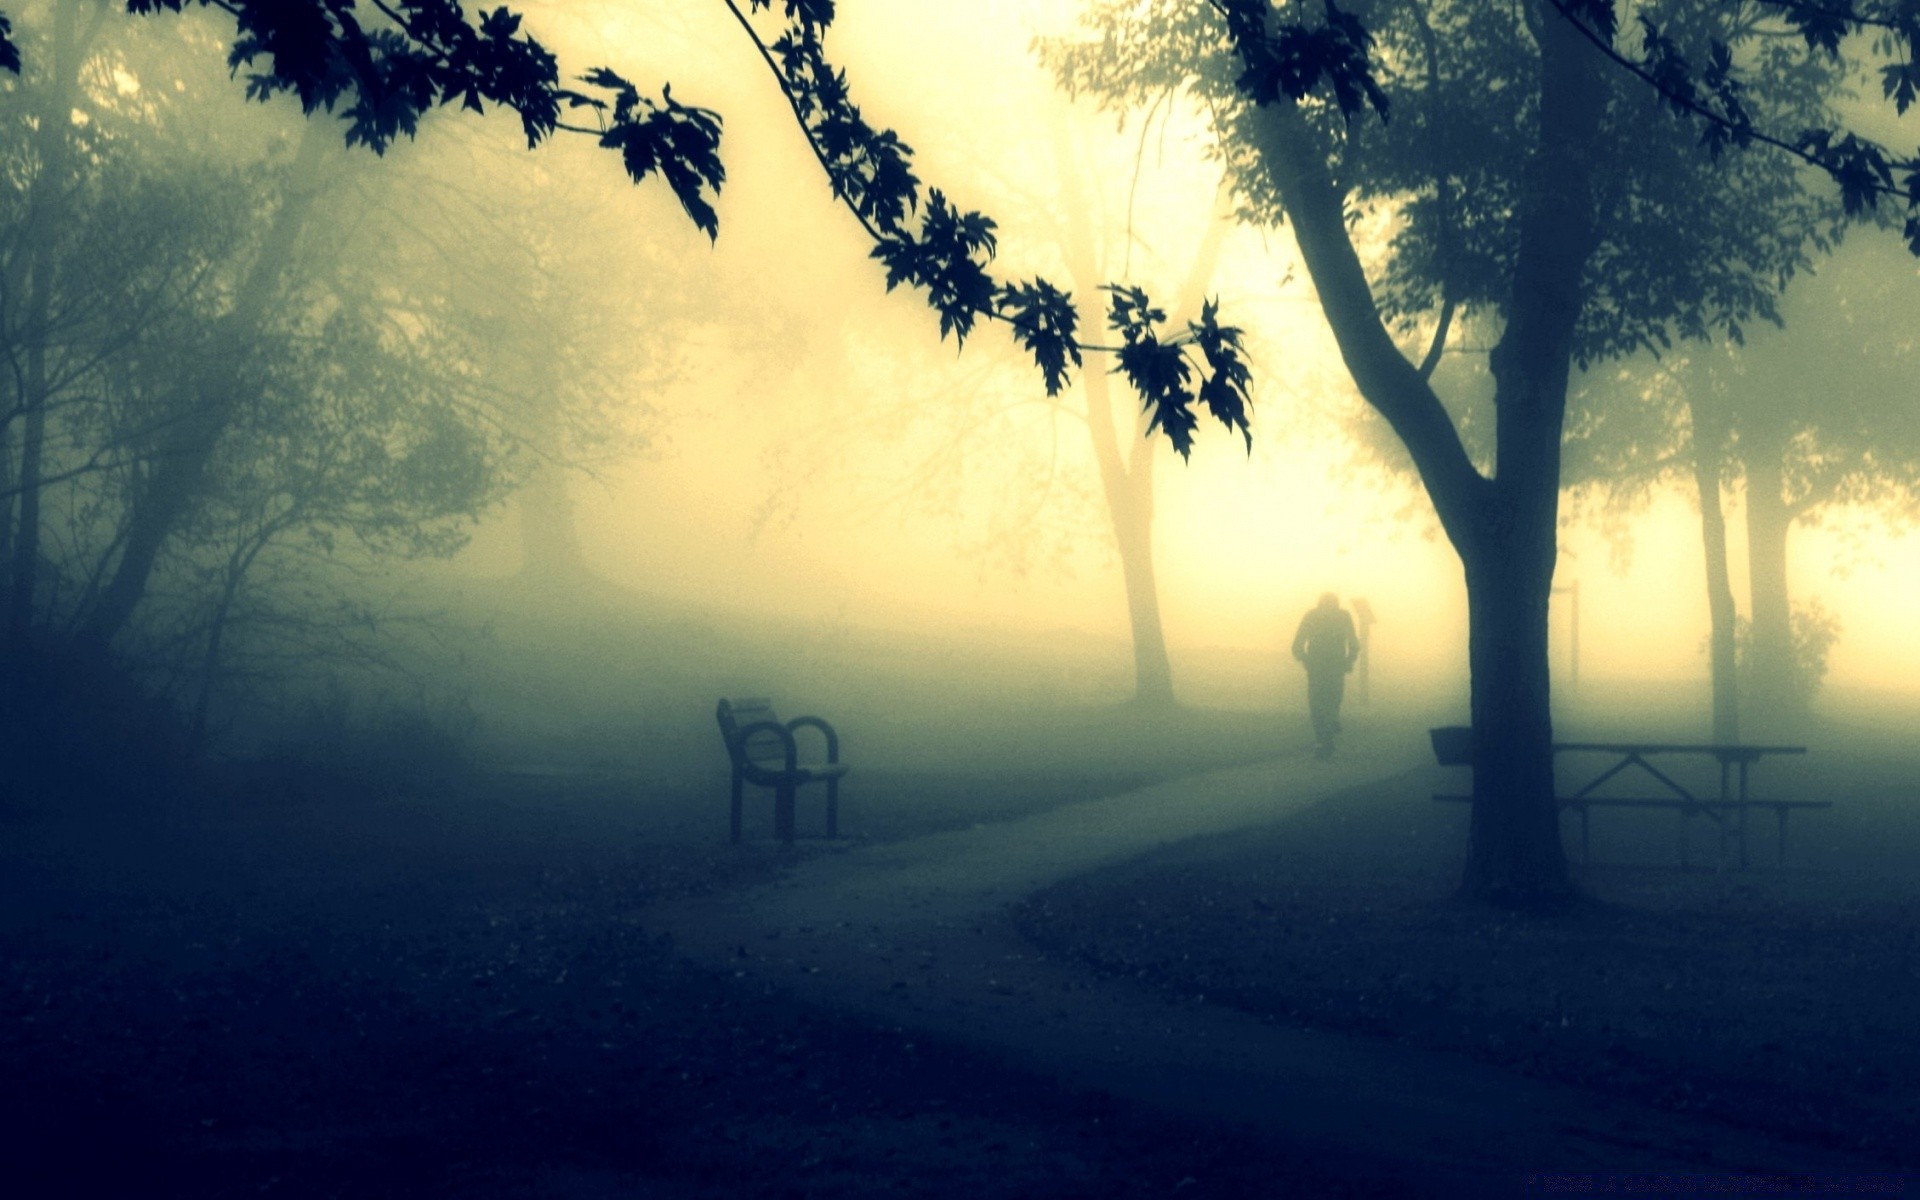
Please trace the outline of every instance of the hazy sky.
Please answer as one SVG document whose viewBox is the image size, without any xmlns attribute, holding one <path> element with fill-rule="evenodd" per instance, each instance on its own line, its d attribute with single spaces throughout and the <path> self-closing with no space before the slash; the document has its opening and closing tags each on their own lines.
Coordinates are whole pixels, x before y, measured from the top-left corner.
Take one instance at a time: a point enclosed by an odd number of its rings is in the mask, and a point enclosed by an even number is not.
<svg viewBox="0 0 1920 1200">
<path fill-rule="evenodd" d="M 724 111 L 728 176 L 717 248 L 636 202 L 635 237 L 665 237 L 746 300 L 786 322 L 772 350 L 753 326 L 719 335 L 714 352 L 657 401 L 664 415 L 655 452 L 576 485 L 595 569 L 643 591 L 696 604 L 787 612 L 856 626 L 1069 629 L 1124 640 L 1125 608 L 1082 425 L 1044 409 L 1037 374 L 1008 366 L 1004 332 L 984 329 L 958 357 L 914 298 L 887 297 L 855 222 L 833 204 L 771 82 L 721 5 L 535 4 L 534 25 L 575 68 L 606 61 L 642 79 L 672 78 L 677 98 Z M 1416 494 L 1346 470 L 1342 426 L 1356 405 L 1286 234 L 1236 230 L 1209 289 L 1258 340 L 1257 446 L 1251 457 L 1225 436 L 1206 435 L 1187 465 L 1163 447 L 1158 465 L 1157 565 L 1178 683 L 1182 645 L 1276 653 L 1319 591 L 1367 596 L 1380 616 L 1375 654 L 1421 672 L 1457 668 L 1464 658 L 1464 593 L 1457 563 Z M 1044 209 L 1058 193 L 1056 99 L 1028 49 L 1032 36 L 1071 5 L 843 0 L 831 45 L 870 118 L 895 126 L 918 150 L 922 177 L 1001 221 L 1003 270 L 1012 275 L 1064 274 Z M 1697 519 L 1689 496 L 1675 492 L 1633 525 L 1634 552 L 1623 574 L 1597 533 L 1570 534 L 1559 578 L 1581 586 L 1583 668 L 1597 675 L 1686 678 L 1703 676 L 1706 615 Z M 1105 225 L 1110 273 L 1124 257 L 1133 277 L 1170 301 L 1211 213 L 1217 172 L 1199 156 L 1191 125 L 1176 121 L 1150 139 L 1137 185 L 1131 178 L 1140 125 L 1082 113 L 1065 119 Z M 1795 530 L 1792 547 L 1796 601 L 1818 596 L 1844 623 L 1830 678 L 1837 684 L 1913 690 L 1920 675 L 1920 640 L 1907 615 L 1920 588 L 1920 540 L 1875 534 L 1862 557 L 1825 531 Z M 922 466 L 985 393 L 1031 411 L 937 470 Z M 511 569 L 514 519 L 510 510 L 488 523 L 464 562 L 475 572 Z M 1126 257 L 1121 233 L 1130 190 L 1139 241 Z M 586 187 L 621 187 L 610 161 Z M 1735 588 L 1744 586 L 1735 500 Z M 1568 616 L 1555 614 L 1563 665 Z"/>
</svg>

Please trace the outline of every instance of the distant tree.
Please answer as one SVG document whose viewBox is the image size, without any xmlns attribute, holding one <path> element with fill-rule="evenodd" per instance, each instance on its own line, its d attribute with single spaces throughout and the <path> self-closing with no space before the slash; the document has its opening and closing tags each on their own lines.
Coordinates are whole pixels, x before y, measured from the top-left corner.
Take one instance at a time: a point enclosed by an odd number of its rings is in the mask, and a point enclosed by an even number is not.
<svg viewBox="0 0 1920 1200">
<path fill-rule="evenodd" d="M 1135 700 L 1149 706 L 1171 706 L 1175 701 L 1172 666 L 1167 651 L 1154 553 L 1154 477 L 1157 445 L 1151 434 L 1151 405 L 1129 404 L 1137 419 L 1116 412 L 1109 376 L 1100 370 L 1088 370 L 1080 380 L 1086 403 L 1085 420 L 1122 571 L 1135 664 Z M 1062 130 L 1054 135 L 1061 205 L 1060 240 L 1071 280 L 1080 296 L 1095 295 L 1101 279 L 1111 276 L 1111 255 L 1096 236 L 1086 176 Z M 1217 267 L 1227 225 L 1211 213 L 1200 243 L 1192 255 L 1175 300 L 1175 324 L 1196 318 L 1207 302 L 1207 290 Z M 1089 324 L 1099 315 L 1083 304 L 1080 321 Z M 1142 149 L 1152 114 L 1142 122 Z"/>
<path fill-rule="evenodd" d="M 1841 512 L 1849 522 L 1878 519 L 1898 528 L 1920 515 L 1920 426 L 1916 426 L 1912 374 L 1916 342 L 1906 314 L 1920 305 L 1920 280 L 1912 261 L 1868 240 L 1855 243 L 1797 278 L 1781 299 L 1779 328 L 1763 325 L 1748 331 L 1742 343 L 1723 341 L 1685 346 L 1657 361 L 1635 361 L 1582 389 L 1570 411 L 1567 455 L 1580 486 L 1602 493 L 1609 508 L 1632 508 L 1671 478 L 1683 476 L 1699 498 L 1711 625 L 1709 641 L 1716 739 L 1738 740 L 1742 695 L 1774 725 L 1798 716 L 1817 688 L 1825 651 L 1838 629 L 1818 605 L 1796 606 L 1788 598 L 1790 528 Z M 1722 492 L 1744 479 L 1750 620 L 1740 617 L 1732 589 Z"/>
<path fill-rule="evenodd" d="M 1731 333 L 1767 313 L 1805 234 L 1768 225 L 1773 210 L 1760 205 L 1755 242 L 1740 237 L 1740 215 L 1753 197 L 1798 191 L 1788 159 L 1727 151 L 1716 162 L 1697 147 L 1697 130 L 1659 117 L 1662 94 L 1613 64 L 1611 5 L 1586 5 L 1573 15 L 1548 0 L 1510 9 L 1472 4 L 1371 8 L 1363 20 L 1332 7 L 1321 16 L 1255 2 L 1097 5 L 1089 19 L 1095 38 L 1055 49 L 1062 82 L 1127 106 L 1172 85 L 1193 89 L 1218 115 L 1218 141 L 1252 219 L 1288 219 L 1354 383 L 1402 441 L 1464 566 L 1469 599 L 1476 795 L 1465 891 L 1504 902 L 1551 903 L 1571 893 L 1553 797 L 1547 630 L 1569 378 L 1577 366 L 1716 329 Z M 1833 69 L 1777 60 L 1782 44 L 1761 14 L 1670 6 L 1648 9 L 1647 45 L 1721 64 L 1711 46 L 1730 46 L 1766 67 L 1743 112 L 1832 128 L 1823 100 Z M 1480 461 L 1429 381 L 1452 321 L 1458 310 L 1483 311 L 1499 331 L 1489 359 L 1493 388 L 1490 448 Z M 1397 211 L 1391 258 L 1378 281 L 1369 279 L 1356 250 L 1350 214 L 1384 205 Z M 1432 331 L 1426 352 L 1404 353 L 1392 338 L 1393 324 Z M 1366 119 L 1363 107 L 1394 115 L 1387 123 Z"/>
<path fill-rule="evenodd" d="M 1738 612 L 1732 586 L 1724 496 L 1736 473 L 1730 454 L 1729 401 L 1709 362 L 1725 352 L 1726 343 L 1687 346 L 1655 360 L 1635 359 L 1583 388 L 1577 415 L 1569 420 L 1568 456 L 1587 465 L 1575 487 L 1584 508 L 1597 515 L 1623 555 L 1629 541 L 1624 517 L 1643 508 L 1661 487 L 1681 478 L 1692 490 L 1700 516 L 1703 573 L 1709 618 L 1707 643 L 1713 740 L 1728 743 L 1739 742 L 1741 726 L 1737 661 Z"/>
<path fill-rule="evenodd" d="M 7 372 L 0 376 L 0 490 L 12 566 L 6 580 L 9 668 L 73 636 L 97 651 L 102 606 L 123 605 L 111 618 L 120 661 L 203 716 L 244 614 L 261 615 L 290 574 L 312 581 L 311 559 L 389 556 L 447 552 L 498 490 L 505 447 L 457 385 L 459 359 L 444 322 L 408 295 L 387 261 L 353 258 L 339 228 L 307 238 L 312 202 L 289 230 L 287 188 L 320 173 L 332 139 L 314 125 L 293 160 L 248 161 L 196 154 L 173 106 L 174 88 L 152 88 L 143 39 L 97 38 L 67 61 L 72 80 L 29 78 L 0 100 L 0 161 L 8 164 L 0 211 L 32 211 L 40 196 L 58 197 L 58 220 L 15 224 L 0 235 L 0 270 L 29 284 L 29 315 L 0 306 Z M 60 93 L 61 126 L 74 149 L 58 160 L 40 153 L 44 88 Z M 272 287 L 261 284 L 263 255 L 272 254 Z M 56 40 L 81 26 L 71 21 L 52 26 Z M 300 618 L 313 628 L 325 620 L 310 609 Z"/>
<path fill-rule="evenodd" d="M 156 605 L 196 652 L 188 694 L 194 735 L 203 733 L 212 701 L 223 682 L 235 647 L 258 646 L 265 628 L 318 627 L 328 606 L 349 612 L 349 622 L 371 626 L 369 607 L 354 605 L 337 564 L 446 554 L 463 544 L 472 518 L 503 491 L 505 443 L 463 409 L 461 394 L 447 387 L 440 349 L 416 337 L 399 346 L 377 298 L 343 289 L 306 321 L 273 329 L 260 396 L 235 417 L 208 472 L 208 488 L 176 536 L 166 577 L 174 592 Z"/>
<path fill-rule="evenodd" d="M 1909 526 L 1920 513 L 1920 385 L 1915 385 L 1920 341 L 1912 315 L 1920 310 L 1920 277 L 1911 261 L 1891 261 L 1867 248 L 1833 261 L 1832 268 L 1797 284 L 1787 299 L 1788 334 L 1765 330 L 1712 364 L 1716 380 L 1725 391 L 1734 455 L 1744 472 L 1752 631 L 1748 648 L 1752 697 L 1763 711 L 1791 715 L 1810 698 L 1818 680 L 1821 615 L 1811 609 L 1802 614 L 1789 600 L 1788 540 L 1794 526 L 1816 524 L 1837 511 Z"/>
<path fill-rule="evenodd" d="M 1175 704 L 1174 673 L 1162 622 L 1154 545 L 1155 475 L 1162 442 L 1148 433 L 1153 413 L 1125 383 L 1096 365 L 1054 396 L 1037 398 L 1029 372 L 996 356 L 928 379 L 920 359 L 899 353 L 896 327 L 875 328 L 863 315 L 842 317 L 812 336 L 818 361 L 803 383 L 845 397 L 859 418 L 824 423 L 812 409 L 794 450 L 782 448 L 780 462 L 803 461 L 817 478 L 820 463 L 872 456 L 872 442 L 850 436 L 850 430 L 879 432 L 902 449 L 887 456 L 903 464 L 887 492 L 944 518 L 962 514 L 987 533 L 964 547 L 1010 574 L 1024 576 L 1039 562 L 1066 564 L 1097 539 L 1111 548 L 1117 561 L 1133 660 L 1133 702 L 1153 708 Z M 1150 272 L 1160 280 L 1178 279 L 1171 321 L 1175 328 L 1202 314 L 1230 223 L 1212 212 L 1200 230 L 1143 237 L 1126 219 L 1138 191 L 1152 134 L 1166 129 L 1157 112 L 1138 128 L 1114 132 L 1056 114 L 1052 136 L 1012 168 L 1004 155 L 979 154 L 980 187 L 1017 220 L 1025 254 L 1058 261 L 1078 297 L 1080 325 L 1099 326 L 1101 279 Z"/>
<path fill-rule="evenodd" d="M 682 229 L 635 231 L 630 204 L 617 210 L 607 190 L 580 186 L 563 163 L 504 161 L 515 150 L 479 127 L 442 128 L 382 184 L 386 203 L 363 203 L 353 229 L 355 252 L 379 258 L 428 312 L 422 315 L 459 344 L 459 387 L 514 446 L 512 470 L 524 576 L 553 591 L 588 586 L 590 573 L 576 520 L 572 482 L 597 468 L 645 452 L 663 421 L 662 394 L 690 370 L 701 329 L 718 318 L 715 289 L 683 255 Z M 483 187 L 467 177 L 477 164 L 494 164 Z"/>
</svg>

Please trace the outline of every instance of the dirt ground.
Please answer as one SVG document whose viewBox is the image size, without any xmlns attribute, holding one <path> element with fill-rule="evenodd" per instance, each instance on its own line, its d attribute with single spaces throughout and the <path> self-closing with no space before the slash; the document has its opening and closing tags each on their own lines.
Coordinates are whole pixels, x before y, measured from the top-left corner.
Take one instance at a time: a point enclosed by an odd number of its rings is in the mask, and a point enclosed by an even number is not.
<svg viewBox="0 0 1920 1200">
<path fill-rule="evenodd" d="M 272 769 L 163 807 L 130 796 L 54 812 L 11 812 L 0 833 L 0 1153 L 10 1196 L 870 1197 L 1189 1195 L 1198 1177 L 1231 1194 L 1260 1195 L 1273 1179 L 1317 1179 L 1314 1170 L 1232 1131 L 1152 1117 L 924 1036 L 794 1006 L 774 988 L 683 964 L 638 915 L 657 900 L 769 879 L 796 859 L 761 839 L 737 848 L 724 844 L 725 773 L 641 782 L 549 771 L 468 777 L 445 787 Z M 881 839 L 973 824 L 1268 752 L 1257 720 L 1179 752 L 1112 753 L 1128 729 L 1080 728 L 1062 765 L 1005 757 L 991 779 L 943 765 L 917 772 L 880 763 L 850 782 L 845 827 Z"/>
<path fill-rule="evenodd" d="M 761 885 L 824 848 L 723 843 L 724 775 L 644 780 L 553 771 L 475 774 L 436 785 L 273 770 L 238 775 L 182 804 L 123 797 L 91 807 L 8 813 L 0 832 L 0 1137 L 10 1194 L 29 1196 L 1245 1197 L 1410 1194 L 1228 1121 L 1181 1119 L 901 1025 L 801 1005 L 764 975 L 690 966 L 642 916 L 664 899 Z M 1886 1167 L 1851 1194 L 1920 1195 L 1913 996 L 1920 806 L 1912 757 L 1878 741 L 1831 750 L 1788 784 L 1846 800 L 1796 828 L 1789 870 L 1677 871 L 1669 825 L 1609 826 L 1583 879 L 1597 902 L 1559 921 L 1500 918 L 1449 902 L 1465 814 L 1425 799 L 1441 782 L 1431 769 L 1333 798 L 1259 832 L 1182 844 L 1041 893 L 1017 915 L 1047 956 L 1138 979 L 1177 998 L 1442 1051 L 1839 1150 Z M 880 761 L 850 795 L 843 822 L 873 845 L 1015 817 L 1285 750 L 1261 720 L 1166 731 L 1156 750 L 1139 729 L 1105 718 L 984 776 L 963 751 L 924 770 Z"/>
</svg>

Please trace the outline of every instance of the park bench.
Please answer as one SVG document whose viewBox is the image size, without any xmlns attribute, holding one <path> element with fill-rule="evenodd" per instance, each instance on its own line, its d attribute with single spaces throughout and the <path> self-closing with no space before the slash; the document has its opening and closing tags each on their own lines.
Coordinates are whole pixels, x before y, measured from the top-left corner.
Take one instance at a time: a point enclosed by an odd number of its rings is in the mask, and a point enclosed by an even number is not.
<svg viewBox="0 0 1920 1200">
<path fill-rule="evenodd" d="M 816 716 L 804 716 L 781 722 L 767 698 L 719 700 L 716 715 L 731 766 L 730 839 L 737 844 L 742 837 L 744 785 L 750 783 L 774 792 L 775 835 L 789 845 L 795 837 L 796 792 L 801 785 L 824 782 L 826 790 L 826 828 L 828 838 L 837 836 L 838 783 L 849 767 L 839 761 L 839 736 L 830 723 Z M 825 738 L 825 761 L 800 762 L 797 731 L 807 728 L 818 730 Z"/>
<path fill-rule="evenodd" d="M 1726 865 L 1730 847 L 1737 847 L 1738 866 L 1748 867 L 1748 815 L 1755 810 L 1771 811 L 1777 819 L 1777 862 L 1785 866 L 1788 814 L 1797 809 L 1830 809 L 1831 801 L 1773 799 L 1752 796 L 1749 789 L 1752 768 L 1765 757 L 1806 754 L 1805 746 L 1719 743 L 1567 742 L 1553 744 L 1554 754 L 1603 755 L 1611 762 L 1570 794 L 1555 797 L 1561 811 L 1575 811 L 1580 817 L 1582 862 L 1591 862 L 1590 810 L 1603 807 L 1673 810 L 1680 814 L 1679 854 L 1682 867 L 1690 865 L 1690 830 L 1695 817 L 1710 820 L 1719 831 L 1720 866 Z M 1650 756 L 1708 757 L 1718 762 L 1718 793 L 1698 794 L 1649 761 Z M 1436 759 L 1443 765 L 1472 765 L 1471 734 L 1467 728 L 1453 727 L 1431 730 Z M 1603 787 L 1631 769 L 1657 783 L 1657 795 L 1627 796 L 1600 793 Z M 1437 794 L 1432 799 L 1443 802 L 1472 802 L 1469 795 Z"/>
</svg>

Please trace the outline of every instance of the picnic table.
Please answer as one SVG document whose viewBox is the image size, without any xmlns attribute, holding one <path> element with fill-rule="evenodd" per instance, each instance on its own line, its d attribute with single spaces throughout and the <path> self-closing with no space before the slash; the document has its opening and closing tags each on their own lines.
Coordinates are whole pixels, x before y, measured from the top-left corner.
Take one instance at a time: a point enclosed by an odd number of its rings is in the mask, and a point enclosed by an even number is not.
<svg viewBox="0 0 1920 1200">
<path fill-rule="evenodd" d="M 1677 743 L 1618 741 L 1557 741 L 1552 748 L 1557 755 L 1602 756 L 1602 766 L 1580 786 L 1555 798 L 1560 809 L 1576 811 L 1580 816 L 1582 861 L 1591 862 L 1590 810 L 1597 807 L 1674 809 L 1680 816 L 1679 851 L 1682 866 L 1690 865 L 1690 828 L 1695 817 L 1712 820 L 1720 835 L 1720 864 L 1725 865 L 1730 847 L 1736 847 L 1739 866 L 1748 867 L 1748 815 L 1755 810 L 1772 810 L 1777 822 L 1777 862 L 1785 864 L 1788 814 L 1795 809 L 1830 809 L 1831 801 L 1756 797 L 1750 790 L 1755 766 L 1769 757 L 1805 755 L 1806 746 L 1733 743 Z M 1710 793 L 1690 788 L 1649 760 L 1660 757 L 1710 758 L 1718 764 L 1718 789 Z M 1466 730 L 1434 730 L 1435 753 L 1443 764 L 1471 765 Z M 1622 795 L 1601 789 L 1630 771 L 1657 784 L 1651 795 Z M 1435 800 L 1470 801 L 1470 796 L 1436 795 Z"/>
</svg>

